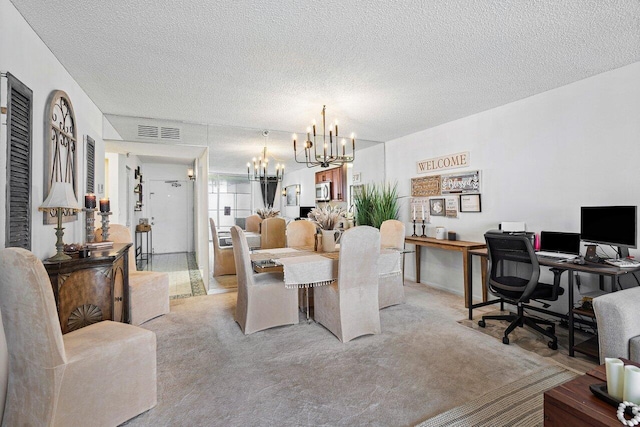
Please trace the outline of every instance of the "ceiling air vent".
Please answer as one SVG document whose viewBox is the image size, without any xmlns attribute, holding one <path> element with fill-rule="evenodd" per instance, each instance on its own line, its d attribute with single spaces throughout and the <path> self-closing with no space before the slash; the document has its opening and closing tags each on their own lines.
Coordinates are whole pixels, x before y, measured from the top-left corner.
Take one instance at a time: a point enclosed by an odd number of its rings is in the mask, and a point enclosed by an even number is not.
<svg viewBox="0 0 640 427">
<path fill-rule="evenodd" d="M 158 138 L 159 136 L 159 130 L 157 126 L 142 125 L 138 125 L 138 137 L 147 138 Z"/>
<path fill-rule="evenodd" d="M 180 130 L 179 128 L 169 127 L 161 127 L 160 130 L 161 135 L 160 138 L 163 139 L 176 140 L 180 140 L 181 138 Z"/>
</svg>

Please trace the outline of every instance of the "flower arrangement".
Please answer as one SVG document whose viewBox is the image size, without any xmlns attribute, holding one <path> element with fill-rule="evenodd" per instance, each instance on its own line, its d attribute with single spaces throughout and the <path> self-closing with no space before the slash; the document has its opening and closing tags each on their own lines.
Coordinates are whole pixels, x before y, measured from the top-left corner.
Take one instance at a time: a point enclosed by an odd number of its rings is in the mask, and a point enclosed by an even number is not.
<svg viewBox="0 0 640 427">
<path fill-rule="evenodd" d="M 273 208 L 269 207 L 270 208 L 261 209 L 257 209 L 256 214 L 262 218 L 263 220 L 268 218 L 275 217 L 279 216 L 280 212 L 279 210 L 274 210 Z"/>
<path fill-rule="evenodd" d="M 328 205 L 320 208 L 314 208 L 309 212 L 308 216 L 314 224 L 315 223 L 320 229 L 327 230 L 332 230 L 341 219 L 346 217 L 346 211 L 341 207 Z"/>
</svg>

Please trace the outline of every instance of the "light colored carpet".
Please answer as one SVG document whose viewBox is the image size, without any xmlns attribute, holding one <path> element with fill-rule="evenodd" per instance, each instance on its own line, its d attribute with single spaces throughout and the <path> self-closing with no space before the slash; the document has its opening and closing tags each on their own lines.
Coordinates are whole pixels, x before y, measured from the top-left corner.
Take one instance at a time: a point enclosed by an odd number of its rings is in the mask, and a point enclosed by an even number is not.
<svg viewBox="0 0 640 427">
<path fill-rule="evenodd" d="M 462 298 L 422 285 L 406 286 L 407 303 L 381 310 L 382 334 L 362 337 L 344 345 L 319 324 L 303 322 L 297 325 L 276 328 L 245 336 L 233 319 L 236 296 L 234 292 L 171 301 L 171 313 L 142 325 L 157 333 L 158 381 L 158 406 L 126 423 L 130 426 L 170 425 L 175 426 L 359 426 L 394 426 L 413 425 L 553 364 L 549 360 L 515 346 L 504 346 L 491 337 L 456 323 L 466 315 Z"/>
<path fill-rule="evenodd" d="M 543 392 L 574 378 L 579 375 L 559 366 L 552 366 L 539 371 L 498 389 L 492 391 L 479 398 L 443 413 L 418 425 L 418 427 L 459 427 L 478 426 L 497 427 L 501 426 L 540 427 L 544 425 L 543 402 Z"/>
</svg>

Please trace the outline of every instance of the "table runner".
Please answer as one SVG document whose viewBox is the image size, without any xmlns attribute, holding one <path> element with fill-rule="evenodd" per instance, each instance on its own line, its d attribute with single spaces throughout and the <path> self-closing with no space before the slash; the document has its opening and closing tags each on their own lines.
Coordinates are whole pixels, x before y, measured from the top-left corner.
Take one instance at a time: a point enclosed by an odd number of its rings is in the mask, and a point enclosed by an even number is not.
<svg viewBox="0 0 640 427">
<path fill-rule="evenodd" d="M 281 258 L 275 257 L 277 263 L 283 265 L 284 269 L 284 274 L 285 286 L 289 288 L 302 288 L 328 285 L 334 282 L 338 276 L 338 266 L 339 252 L 325 253 L 316 253 L 305 251 L 299 251 L 299 256 L 289 256 Z M 389 277 L 401 274 L 400 264 L 401 254 L 396 250 L 382 249 L 380 255 L 378 262 L 378 271 L 379 277 Z"/>
</svg>

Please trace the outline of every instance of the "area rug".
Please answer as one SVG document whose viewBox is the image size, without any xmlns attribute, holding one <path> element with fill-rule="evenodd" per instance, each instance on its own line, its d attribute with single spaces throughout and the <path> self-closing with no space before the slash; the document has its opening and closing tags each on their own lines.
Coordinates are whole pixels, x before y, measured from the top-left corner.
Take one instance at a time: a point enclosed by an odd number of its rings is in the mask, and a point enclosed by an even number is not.
<svg viewBox="0 0 640 427">
<path fill-rule="evenodd" d="M 169 275 L 170 299 L 175 299 L 188 298 L 194 296 L 206 295 L 206 292 L 200 271 L 197 266 L 194 253 L 174 253 L 170 254 L 154 254 L 150 262 L 147 266 L 148 271 L 165 272 Z"/>
<path fill-rule="evenodd" d="M 568 331 L 567 327 L 556 325 L 556 335 L 558 339 L 558 349 L 554 350 L 550 349 L 547 344 L 550 340 L 532 329 L 527 327 L 517 328 L 509 335 L 510 339 L 510 346 L 517 346 L 546 358 L 552 359 L 556 364 L 560 364 L 566 368 L 576 370 L 577 372 L 584 373 L 594 368 L 599 364 L 597 359 L 576 352 L 574 357 L 569 357 L 568 352 Z M 498 310 L 491 310 L 483 313 L 479 312 L 475 315 L 473 320 L 466 319 L 459 321 L 459 323 L 479 332 L 491 336 L 500 344 L 505 331 L 509 322 L 496 320 L 487 320 L 484 328 L 478 326 L 478 322 L 481 318 L 482 314 L 507 314 Z M 575 329 L 575 337 L 576 343 L 581 342 L 593 336 Z"/>
<path fill-rule="evenodd" d="M 490 392 L 479 398 L 445 412 L 419 424 L 418 427 L 452 427 L 489 426 L 494 427 L 507 426 L 530 427 L 543 426 L 543 393 L 547 390 L 575 378 L 578 374 L 558 366 L 553 366 L 541 370 Z"/>
<path fill-rule="evenodd" d="M 141 325 L 157 334 L 157 353 L 158 405 L 130 421 L 128 426 L 254 426 L 411 426 L 477 397 L 552 365 L 548 360 L 518 347 L 498 345 L 494 339 L 457 323 L 465 311 L 462 297 L 448 295 L 423 287 L 405 286 L 407 303 L 380 310 L 382 334 L 361 337 L 344 344 L 320 324 L 307 322 L 301 312 L 299 324 L 274 328 L 244 336 L 234 319 L 237 294 L 233 292 L 173 300 L 170 313 Z"/>
</svg>

